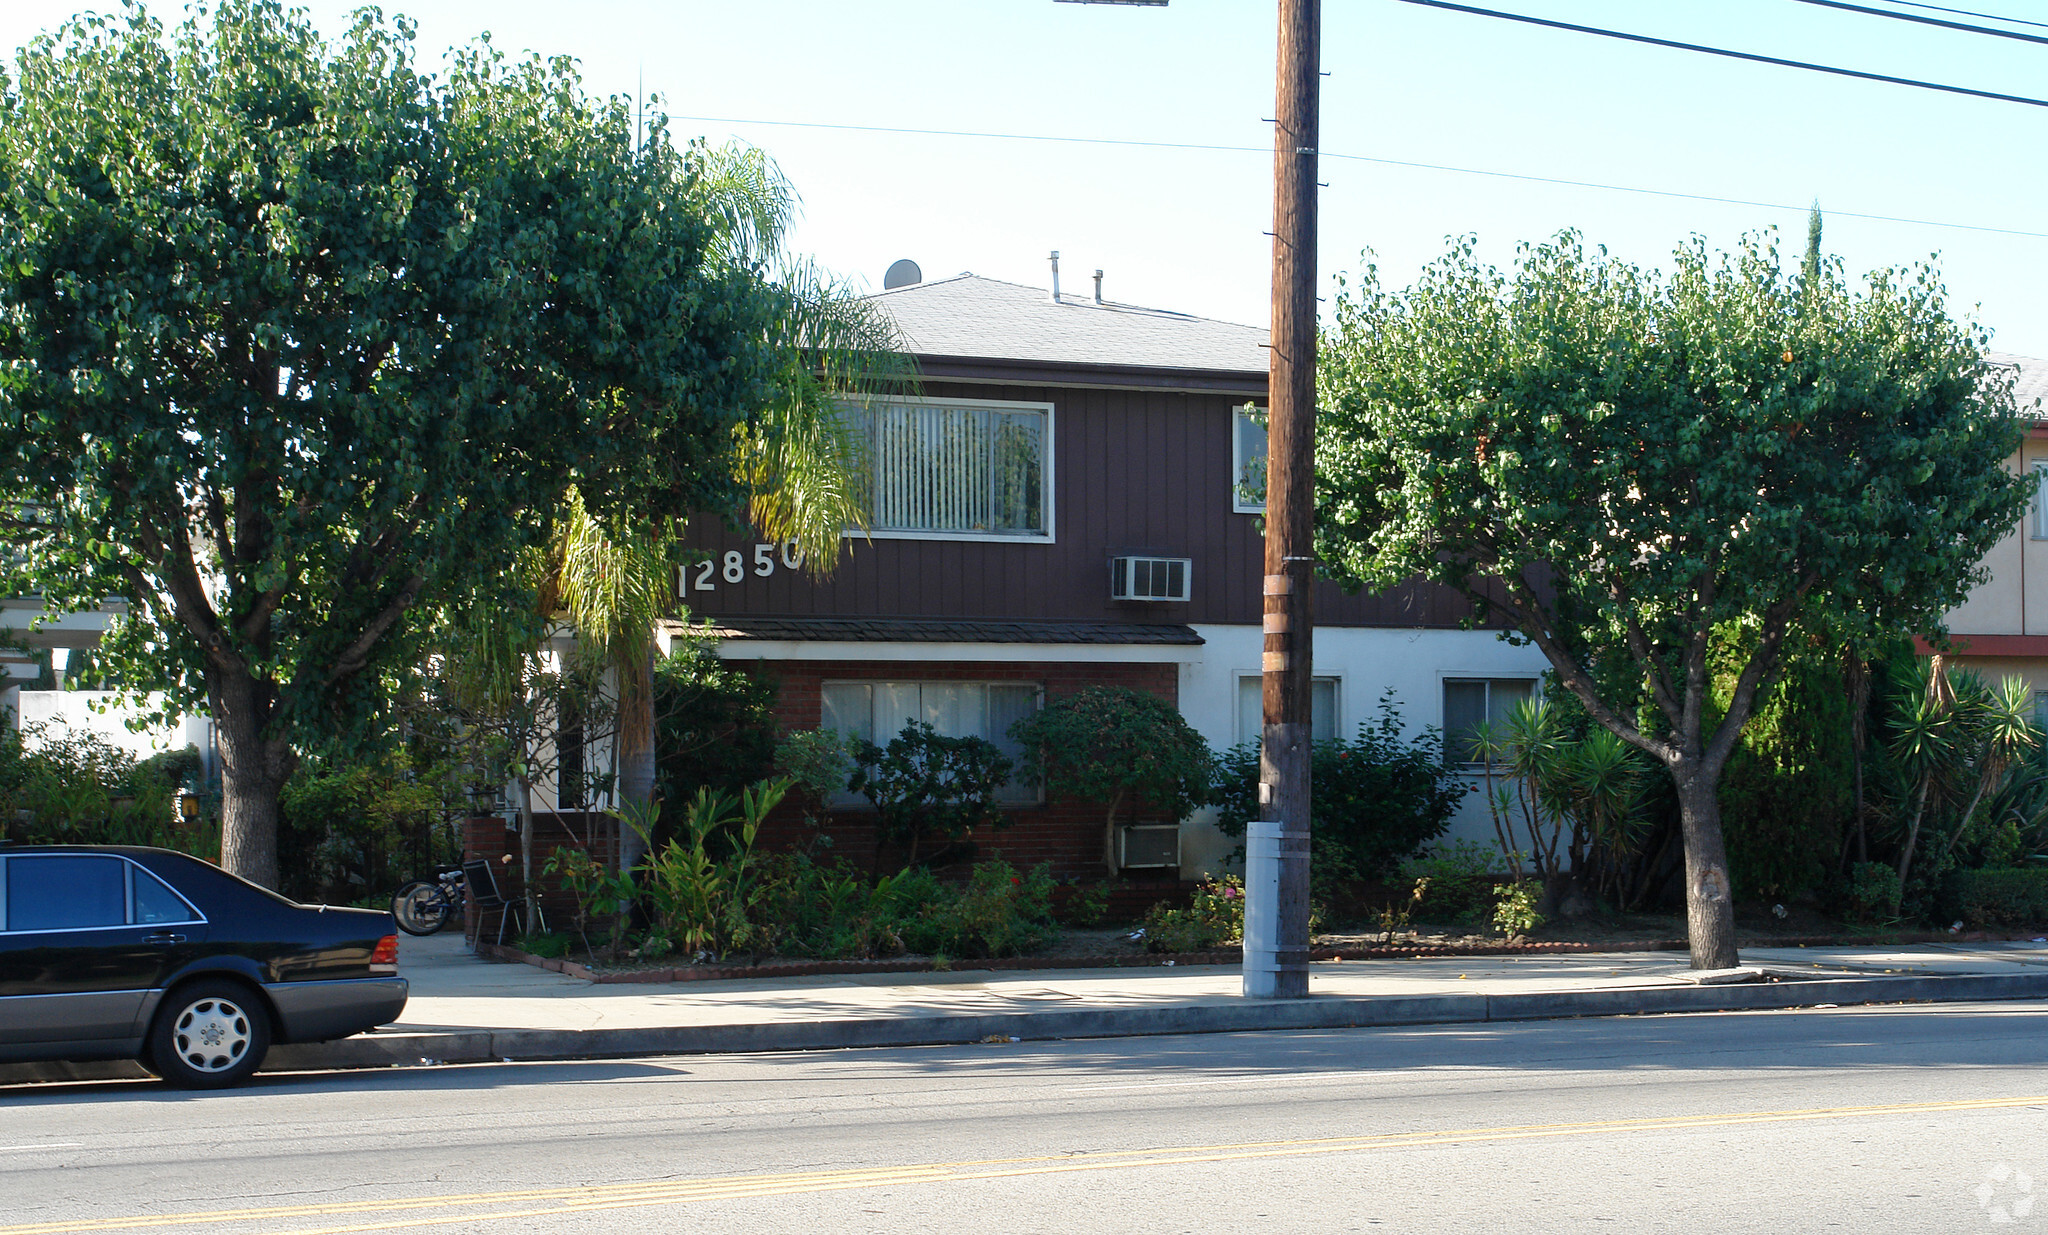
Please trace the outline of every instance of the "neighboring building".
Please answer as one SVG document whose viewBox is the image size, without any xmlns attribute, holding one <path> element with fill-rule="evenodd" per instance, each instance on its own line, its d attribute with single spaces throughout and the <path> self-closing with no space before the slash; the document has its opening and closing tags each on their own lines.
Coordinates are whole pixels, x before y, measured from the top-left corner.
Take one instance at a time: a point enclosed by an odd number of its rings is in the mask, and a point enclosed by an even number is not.
<svg viewBox="0 0 2048 1235">
<path fill-rule="evenodd" d="M 867 417 L 872 524 L 826 578 L 803 572 L 783 550 L 712 518 L 694 523 L 686 540 L 705 557 L 683 574 L 681 599 L 693 616 L 713 620 L 727 660 L 762 662 L 779 683 L 779 716 L 788 728 L 833 727 L 884 741 L 915 716 L 950 734 L 979 734 L 1006 746 L 1008 725 L 1044 700 L 1104 681 L 1166 697 L 1218 749 L 1256 738 L 1259 724 L 1264 429 L 1243 405 L 1263 405 L 1267 388 L 1266 330 L 963 275 L 886 290 L 875 299 L 895 320 L 921 365 L 923 397 L 881 404 Z M 1451 590 L 1417 582 L 1385 595 L 1348 596 L 1326 583 L 1314 595 L 1317 736 L 1355 733 L 1391 688 L 1410 727 L 1464 727 L 1530 693 L 1544 666 L 1539 652 L 1503 642 L 1494 631 L 1459 629 L 1469 606 Z M 1037 802 L 1020 791 L 1011 828 L 981 839 L 1016 862 L 1052 861 L 1060 877 L 1098 877 L 1104 872 L 1101 810 L 1093 805 Z M 1125 878 L 1179 878 L 1217 869 L 1236 845 L 1198 817 L 1186 828 L 1133 835 L 1118 864 Z M 869 853 L 866 813 L 848 808 L 831 823 L 842 853 Z M 1455 831 L 1488 840 L 1492 833 L 1475 798 Z"/>
<path fill-rule="evenodd" d="M 2036 497 L 2028 514 L 1983 559 L 1991 577 L 1946 617 L 1959 666 L 1974 669 L 1991 682 L 2015 676 L 2025 679 L 2034 695 L 2036 719 L 2048 724 L 2048 361 L 2002 353 L 1989 353 L 1991 362 L 2017 369 L 2015 397 L 2022 414 L 2032 422 L 2020 451 L 2007 462 L 2010 469 L 2031 473 L 2037 479 Z"/>
</svg>

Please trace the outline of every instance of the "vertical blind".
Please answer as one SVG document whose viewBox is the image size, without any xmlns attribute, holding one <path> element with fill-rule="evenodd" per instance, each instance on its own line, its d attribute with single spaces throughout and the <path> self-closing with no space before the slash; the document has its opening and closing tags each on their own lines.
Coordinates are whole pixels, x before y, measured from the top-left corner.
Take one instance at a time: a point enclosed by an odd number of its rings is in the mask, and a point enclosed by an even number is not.
<svg viewBox="0 0 2048 1235">
<path fill-rule="evenodd" d="M 935 405 L 883 404 L 866 414 L 871 465 L 869 480 L 870 523 L 873 530 L 1046 535 L 1044 491 L 1046 412 Z"/>
</svg>

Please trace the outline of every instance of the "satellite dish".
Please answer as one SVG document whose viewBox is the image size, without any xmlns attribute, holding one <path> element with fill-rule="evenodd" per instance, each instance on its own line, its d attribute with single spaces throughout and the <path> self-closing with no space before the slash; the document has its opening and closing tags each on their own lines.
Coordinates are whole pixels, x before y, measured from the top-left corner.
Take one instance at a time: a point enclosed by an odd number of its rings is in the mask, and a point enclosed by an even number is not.
<svg viewBox="0 0 2048 1235">
<path fill-rule="evenodd" d="M 906 258 L 894 262 L 885 273 L 883 284 L 885 290 L 890 290 L 919 283 L 922 279 L 921 270 L 915 262 Z"/>
</svg>

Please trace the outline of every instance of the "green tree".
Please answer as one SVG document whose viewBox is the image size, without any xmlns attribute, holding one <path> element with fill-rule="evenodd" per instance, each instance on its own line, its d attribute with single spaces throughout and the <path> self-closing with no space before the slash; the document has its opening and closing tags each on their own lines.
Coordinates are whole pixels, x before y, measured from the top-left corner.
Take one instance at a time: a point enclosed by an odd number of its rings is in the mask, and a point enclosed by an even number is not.
<svg viewBox="0 0 2048 1235">
<path fill-rule="evenodd" d="M 912 721 L 883 747 L 862 739 L 853 747 L 854 769 L 849 788 L 868 797 L 879 815 L 877 864 L 882 842 L 908 846 L 906 867 L 917 865 L 924 840 L 934 836 L 957 843 L 979 826 L 1003 827 L 1009 822 L 993 800 L 1013 772 L 1013 764 L 992 742 L 978 736 L 941 736 L 928 722 Z"/>
<path fill-rule="evenodd" d="M 776 366 L 765 344 L 774 309 L 758 280 L 711 257 L 718 230 L 693 196 L 691 165 L 658 123 L 640 143 L 626 103 L 589 101 L 567 60 L 509 62 L 485 43 L 454 54 L 438 76 L 414 64 L 412 25 L 365 8 L 334 44 L 273 0 L 226 0 L 168 33 L 141 10 L 80 18 L 23 49 L 0 108 L 0 474 L 33 513 L 21 535 L 30 581 L 56 610 L 89 610 L 116 592 L 135 604 L 103 647 L 110 660 L 170 669 L 170 709 L 206 708 L 218 724 L 225 771 L 224 861 L 230 870 L 274 886 L 278 790 L 311 740 L 362 732 L 390 698 L 382 674 L 419 661 L 420 603 L 507 577 L 520 549 L 545 542 L 572 484 L 600 519 L 614 522 L 732 505 L 738 436 Z"/>
<path fill-rule="evenodd" d="M 1010 736 L 1023 746 L 1025 776 L 1043 785 L 1048 794 L 1099 804 L 1105 809 L 1104 857 L 1111 874 L 1117 869 L 1115 828 L 1120 811 L 1147 807 L 1176 822 L 1211 800 L 1216 761 L 1208 746 L 1173 705 L 1157 696 L 1112 686 L 1093 686 L 1047 703 L 1044 708 L 1012 725 Z"/>
<path fill-rule="evenodd" d="M 1571 233 L 1521 251 L 1512 277 L 1478 263 L 1464 240 L 1403 293 L 1384 291 L 1372 269 L 1341 297 L 1325 351 L 1316 470 L 1319 555 L 1343 583 L 1385 587 L 1417 574 L 1466 593 L 1483 613 L 1503 609 L 1547 658 L 1559 681 L 1599 723 L 1655 760 L 1671 776 L 1681 812 L 1691 957 L 1702 969 L 1735 965 L 1732 899 L 1715 786 L 1796 622 L 1854 639 L 1885 630 L 1932 632 L 1982 573 L 1981 558 L 2023 511 L 2032 482 L 2002 469 L 2022 438 L 2007 378 L 1983 362 L 1984 334 L 1951 321 L 1932 271 L 1879 271 L 1856 293 L 1832 259 L 1809 286 L 1786 277 L 1771 242 L 1748 237 L 1738 253 L 1714 258 L 1699 240 L 1677 250 L 1668 276 L 1592 253 Z M 1740 630 L 1750 649 L 1737 657 L 1724 711 L 1711 708 L 1715 642 L 1720 630 Z"/>
</svg>

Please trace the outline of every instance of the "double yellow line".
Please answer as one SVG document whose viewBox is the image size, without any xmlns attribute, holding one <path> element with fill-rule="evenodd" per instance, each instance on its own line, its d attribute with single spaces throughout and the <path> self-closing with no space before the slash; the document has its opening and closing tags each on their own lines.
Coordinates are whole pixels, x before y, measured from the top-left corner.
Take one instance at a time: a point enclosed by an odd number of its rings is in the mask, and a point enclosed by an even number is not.
<svg viewBox="0 0 2048 1235">
<path fill-rule="evenodd" d="M 1921 1103 L 1835 1107 L 1254 1142 L 782 1174 L 757 1174 L 694 1180 L 644 1182 L 39 1223 L 0 1227 L 0 1235 L 51 1235 L 383 1215 L 370 1221 L 282 1228 L 294 1235 L 339 1235 L 460 1223 L 471 1224 L 633 1208 L 928 1183 L 956 1183 L 976 1180 L 1500 1141 L 1913 1114 L 2048 1106 L 2048 1095 Z"/>
</svg>

